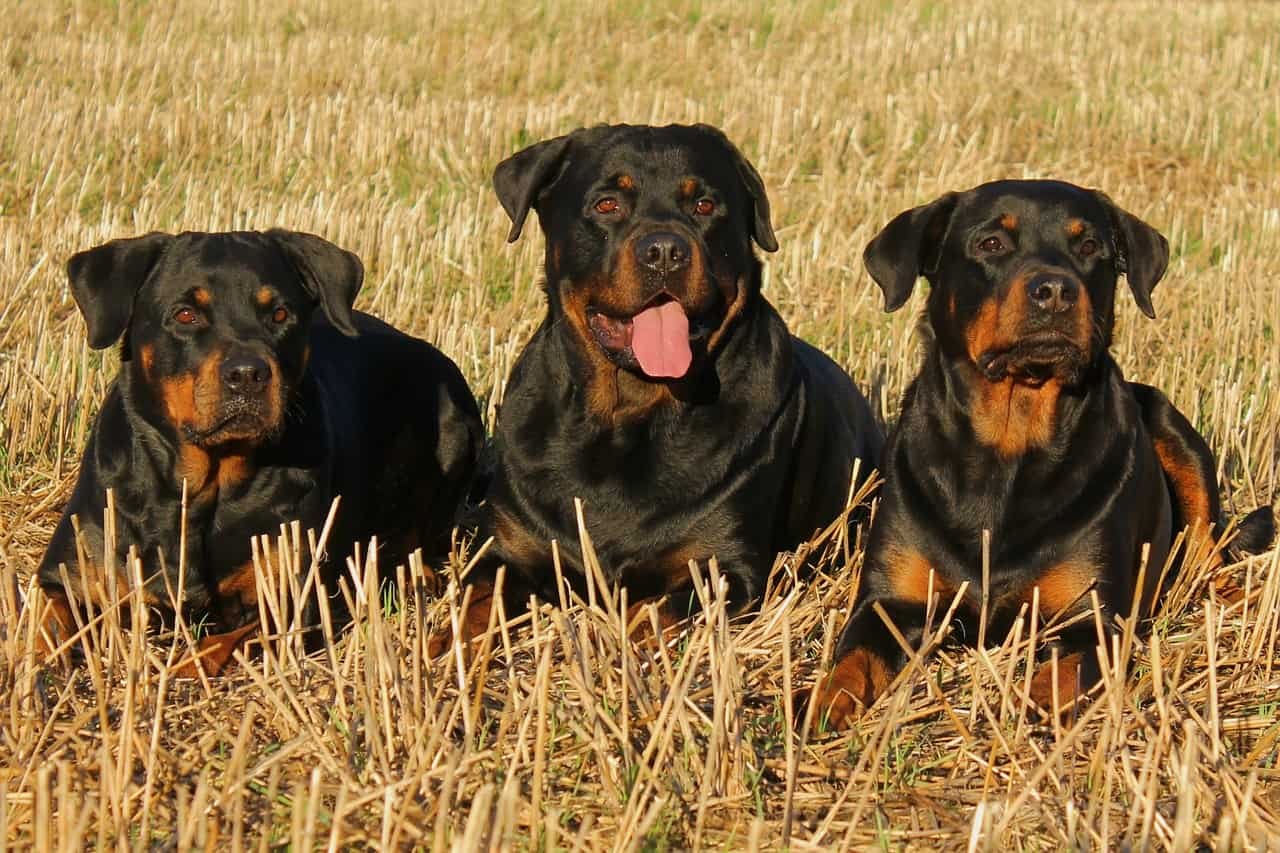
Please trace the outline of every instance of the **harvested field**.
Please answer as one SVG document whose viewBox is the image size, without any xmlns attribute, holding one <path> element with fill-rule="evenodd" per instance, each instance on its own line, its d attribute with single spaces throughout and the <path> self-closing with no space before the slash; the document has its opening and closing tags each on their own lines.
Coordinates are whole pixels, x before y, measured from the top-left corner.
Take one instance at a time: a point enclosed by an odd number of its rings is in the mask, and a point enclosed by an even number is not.
<svg viewBox="0 0 1280 853">
<path fill-rule="evenodd" d="M 514 357 L 543 314 L 536 230 L 513 246 L 488 178 L 499 159 L 532 141 L 599 121 L 719 124 L 762 171 L 782 249 L 766 259 L 766 293 L 797 333 L 834 355 L 891 423 L 919 356 L 913 328 L 925 290 L 891 316 L 859 261 L 864 243 L 898 210 L 996 177 L 1056 177 L 1100 188 L 1168 236 L 1173 257 L 1148 322 L 1122 291 L 1114 353 L 1128 376 L 1163 388 L 1218 450 L 1226 506 L 1235 514 L 1278 500 L 1280 452 L 1280 4 L 980 2 L 545 2 L 308 3 L 0 0 L 0 689 L 0 848 L 581 849 L 1248 849 L 1280 846 L 1280 550 L 1223 568 L 1250 597 L 1230 607 L 1211 597 L 1208 562 L 1187 565 L 1149 637 L 1127 637 L 1105 694 L 1070 725 L 1046 726 L 1024 712 L 1020 696 L 1041 629 L 978 653 L 945 647 L 928 656 L 846 736 L 814 731 L 786 698 L 819 673 L 842 624 L 861 559 L 860 536 L 827 534 L 777 563 L 776 582 L 758 613 L 730 619 L 713 566 L 703 566 L 705 614 L 668 648 L 623 641 L 615 593 L 514 619 L 474 657 L 425 658 L 426 635 L 456 616 L 456 584 L 443 601 L 422 592 L 420 566 L 405 567 L 402 606 L 384 607 L 368 564 L 350 564 L 357 624 L 310 657 L 295 634 L 268 638 L 263 653 L 225 678 L 189 682 L 167 672 L 187 641 L 145 638 L 108 612 L 87 638 L 96 653 L 74 668 L 37 660 L 32 610 L 17 607 L 72 486 L 80 451 L 118 359 L 90 349 L 62 269 L 69 254 L 111 238 L 161 230 L 289 227 L 318 233 L 362 256 L 368 274 L 357 305 L 437 344 L 461 365 L 490 421 Z M 263 576 L 287 576 L 305 532 L 263 545 Z M 790 578 L 802 559 L 825 569 L 802 583 Z"/>
</svg>

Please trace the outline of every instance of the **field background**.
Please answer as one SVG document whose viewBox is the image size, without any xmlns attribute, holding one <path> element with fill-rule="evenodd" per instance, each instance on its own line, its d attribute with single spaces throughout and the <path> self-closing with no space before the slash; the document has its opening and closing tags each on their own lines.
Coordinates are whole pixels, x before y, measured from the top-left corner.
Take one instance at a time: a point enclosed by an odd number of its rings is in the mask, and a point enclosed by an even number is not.
<svg viewBox="0 0 1280 853">
<path fill-rule="evenodd" d="M 1254 598 L 1227 610 L 1205 597 L 1206 567 L 1192 566 L 1149 640 L 1126 644 L 1133 672 L 1071 727 L 1048 728 L 1023 714 L 1017 699 L 1029 646 L 1023 637 L 981 654 L 944 650 L 900 685 L 848 736 L 808 732 L 782 695 L 812 680 L 839 628 L 860 557 L 857 541 L 814 543 L 832 572 L 802 586 L 780 585 L 757 616 L 729 622 L 710 583 L 705 617 L 668 650 L 620 643 L 613 600 L 538 615 L 464 667 L 459 657 L 423 661 L 423 634 L 450 619 L 450 605 L 412 593 L 398 612 L 371 605 L 326 654 L 304 661 L 288 636 L 235 676 L 202 684 L 167 677 L 178 644 L 149 645 L 108 618 L 91 638 L 101 653 L 74 671 L 34 661 L 30 616 L 17 616 L 12 579 L 26 583 L 69 492 L 81 447 L 117 360 L 89 350 L 61 268 L 72 251 L 150 230 L 290 227 L 317 232 L 362 256 L 368 273 L 358 305 L 436 343 L 458 362 L 490 414 L 514 356 L 541 316 L 536 228 L 512 248 L 488 178 L 498 160 L 534 140 L 600 121 L 717 123 L 760 168 L 769 189 L 782 251 L 767 258 L 766 292 L 796 332 L 832 352 L 891 419 L 917 356 L 912 326 L 923 298 L 889 317 L 859 261 L 863 244 L 898 210 L 992 178 L 1053 176 L 1100 188 L 1169 236 L 1173 262 L 1155 297 L 1159 320 L 1146 322 L 1122 293 L 1115 352 L 1130 377 L 1161 385 L 1220 451 L 1228 506 L 1237 511 L 1275 501 L 1280 453 L 1280 5 L 942 2 L 570 2 L 332 2 L 0 2 L 0 768 L 0 848 L 321 847 L 341 844 L 442 849 L 912 848 L 1029 849 L 1280 845 L 1279 583 L 1275 550 L 1227 570 Z"/>
</svg>

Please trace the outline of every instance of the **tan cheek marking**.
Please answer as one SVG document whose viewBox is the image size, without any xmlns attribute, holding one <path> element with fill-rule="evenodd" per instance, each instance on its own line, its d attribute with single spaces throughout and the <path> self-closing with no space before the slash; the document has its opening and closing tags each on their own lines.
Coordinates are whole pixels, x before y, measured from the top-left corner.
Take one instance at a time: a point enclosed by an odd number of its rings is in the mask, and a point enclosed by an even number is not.
<svg viewBox="0 0 1280 853">
<path fill-rule="evenodd" d="M 221 367 L 224 356 L 223 352 L 219 351 L 210 354 L 197 368 L 193 391 L 194 422 L 197 428 L 203 430 L 213 425 L 222 401 Z"/>
<path fill-rule="evenodd" d="M 995 299 L 991 298 L 984 302 L 978 312 L 970 322 L 966 331 L 966 341 L 970 358 L 975 364 L 983 353 L 995 345 L 998 332 L 999 306 Z"/>
<path fill-rule="evenodd" d="M 1091 297 L 1084 282 L 1080 280 L 1076 308 L 1076 319 L 1075 342 L 1086 354 L 1091 359 L 1093 348 L 1093 322 Z"/>
<path fill-rule="evenodd" d="M 610 295 L 612 303 L 623 306 L 638 306 L 648 295 L 644 276 L 635 252 L 635 243 L 639 235 L 635 236 L 618 249 L 616 269 L 611 280 L 601 275 L 596 281 L 596 287 Z"/>
<path fill-rule="evenodd" d="M 182 374 L 160 380 L 160 395 L 167 414 L 172 424 L 179 429 L 185 425 L 194 425 L 196 420 L 195 397 L 196 377 L 191 374 Z"/>
<path fill-rule="evenodd" d="M 734 323 L 744 310 L 749 288 L 744 286 L 742 281 L 735 282 L 736 290 L 722 323 L 709 337 L 707 347 L 708 353 L 715 353 L 725 338 Z M 698 256 L 700 260 L 700 252 Z"/>
<path fill-rule="evenodd" d="M 610 421 L 618 401 L 617 382 L 617 369 L 600 350 L 589 328 L 586 317 L 586 303 L 589 297 L 586 286 L 577 282 L 563 296 L 562 309 L 565 316 L 579 341 L 579 345 L 586 355 L 588 376 L 585 377 L 585 404 L 588 412 L 602 421 Z"/>
<path fill-rule="evenodd" d="M 1006 345 L 1019 339 L 1022 335 L 1024 326 L 1027 320 L 1030 303 L 1026 277 L 1018 274 L 1010 283 L 998 305 L 998 327 L 997 336 L 999 345 Z"/>
<path fill-rule="evenodd" d="M 268 423 L 271 428 L 277 428 L 283 424 L 286 416 L 286 399 L 284 393 L 284 385 L 282 379 L 282 369 L 278 359 L 268 356 L 267 361 L 271 370 L 271 377 L 269 387 L 269 398 Z M 310 354 L 309 345 L 304 349 L 302 367 L 304 371 Z"/>
<path fill-rule="evenodd" d="M 996 296 L 989 297 L 966 329 L 967 350 L 971 360 L 976 364 L 980 356 L 988 350 L 1010 346 L 1022 336 L 1030 307 L 1026 275 L 1018 275 L 1009 284 L 1002 299 Z M 1073 341 L 1089 356 L 1092 352 L 1092 304 L 1087 288 L 1080 281 L 1074 317 L 1076 321 Z M 951 304 L 954 311 L 954 299 Z"/>
<path fill-rule="evenodd" d="M 141 346 L 139 351 L 140 355 L 140 362 L 145 376 L 149 382 L 154 368 L 155 353 L 153 345 L 147 344 Z"/>
<path fill-rule="evenodd" d="M 1008 284 L 1002 295 L 998 293 L 990 295 L 970 322 L 966 331 L 969 358 L 976 364 L 980 356 L 988 350 L 1009 346 L 1019 338 L 1027 316 L 1028 300 L 1025 275 L 1018 275 Z"/>
</svg>

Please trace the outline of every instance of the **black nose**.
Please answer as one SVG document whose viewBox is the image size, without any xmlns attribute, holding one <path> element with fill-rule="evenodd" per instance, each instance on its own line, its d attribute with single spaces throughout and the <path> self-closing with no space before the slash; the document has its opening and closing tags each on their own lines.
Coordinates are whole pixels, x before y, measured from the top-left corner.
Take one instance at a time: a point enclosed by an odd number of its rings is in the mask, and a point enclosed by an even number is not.
<svg viewBox="0 0 1280 853">
<path fill-rule="evenodd" d="M 1060 313 L 1071 309 L 1076 304 L 1080 286 L 1072 279 L 1058 275 L 1045 274 L 1034 276 L 1027 284 L 1029 298 L 1033 304 L 1043 311 L 1051 313 Z"/>
<path fill-rule="evenodd" d="M 690 264 L 691 249 L 688 241 L 675 233 L 667 232 L 654 232 L 643 237 L 636 241 L 634 250 L 637 261 L 646 268 L 664 274 L 675 272 L 685 268 Z"/>
<path fill-rule="evenodd" d="M 265 360 L 255 355 L 241 354 L 227 357 L 221 367 L 221 378 L 227 390 L 239 394 L 250 394 L 259 393 L 266 389 L 271 378 L 271 367 Z"/>
</svg>

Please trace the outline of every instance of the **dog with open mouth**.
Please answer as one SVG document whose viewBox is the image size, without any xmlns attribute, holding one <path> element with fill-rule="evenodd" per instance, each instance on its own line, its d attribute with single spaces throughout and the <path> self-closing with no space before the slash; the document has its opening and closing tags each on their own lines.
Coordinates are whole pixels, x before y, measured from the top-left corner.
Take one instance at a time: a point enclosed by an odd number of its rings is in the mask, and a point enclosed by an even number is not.
<svg viewBox="0 0 1280 853">
<path fill-rule="evenodd" d="M 127 557 L 134 548 L 143 566 L 140 599 L 169 622 L 175 607 L 210 631 L 201 644 L 203 670 L 216 673 L 240 641 L 261 627 L 250 537 L 275 533 L 290 520 L 321 531 L 336 495 L 343 499 L 329 536 L 321 580 L 333 596 L 339 571 L 354 545 L 378 537 L 381 567 L 392 568 L 420 546 L 430 555 L 447 554 L 458 508 L 469 485 L 484 434 L 476 402 L 456 365 L 435 348 L 351 307 L 364 278 L 358 257 L 315 235 L 275 229 L 264 232 L 154 234 L 111 241 L 73 256 L 67 266 L 71 292 L 87 323 L 91 347 L 101 349 L 120 341 L 121 365 L 91 432 L 73 493 L 37 572 L 51 607 L 44 624 L 47 645 L 58 647 L 101 608 L 134 592 Z M 108 489 L 114 492 L 115 530 L 103 530 Z M 334 619 L 342 618 L 342 599 L 333 599 Z M 304 624 L 316 625 L 317 614 L 310 608 Z"/>
<path fill-rule="evenodd" d="M 1211 542 L 1212 526 L 1222 522 L 1213 453 L 1191 423 L 1156 388 L 1126 381 L 1110 353 L 1117 280 L 1123 274 L 1142 313 L 1155 317 L 1151 293 L 1167 268 L 1168 250 L 1164 236 L 1099 192 L 1056 181 L 999 181 L 943 197 L 898 215 L 870 242 L 863 258 L 890 311 L 903 307 L 921 274 L 931 287 L 920 329 L 925 340 L 923 366 L 904 395 L 901 418 L 889 437 L 881 467 L 885 480 L 853 607 L 838 644 L 831 672 L 817 688 L 817 710 L 831 727 L 843 727 L 875 701 L 907 663 L 907 647 L 919 649 L 931 598 L 946 608 L 965 583 L 955 635 L 975 645 L 985 607 L 990 637 L 997 642 L 1007 634 L 1023 606 L 1038 605 L 1041 625 L 1052 619 L 1065 624 L 1031 683 L 1031 700 L 1052 714 L 1071 709 L 1102 675 L 1097 628 L 1088 614 L 1096 591 L 1108 636 L 1115 633 L 1114 617 L 1150 616 L 1162 590 L 1161 573 L 1179 532 L 1189 528 L 1190 542 Z M 1265 506 L 1245 517 L 1234 544 L 1242 551 L 1263 550 L 1275 534 L 1272 510 Z M 991 534 L 984 598 L 983 530 Z M 1150 548 L 1140 585 L 1140 568 L 1146 543 Z M 900 640 L 883 624 L 885 615 L 895 624 Z"/>
<path fill-rule="evenodd" d="M 608 581 L 627 590 L 634 609 L 657 599 L 662 622 L 669 626 L 689 614 L 693 589 L 688 563 L 715 557 L 729 579 L 731 601 L 744 608 L 759 597 L 778 551 L 794 547 L 842 515 L 857 459 L 864 478 L 874 465 L 883 438 L 869 407 L 848 376 L 828 357 L 793 336 L 761 292 L 761 267 L 752 247 L 777 250 L 767 194 L 759 174 L 719 130 L 706 125 L 661 127 L 617 125 L 584 129 L 527 147 L 497 166 L 493 185 L 512 222 L 509 241 L 519 238 L 530 210 L 536 210 L 545 239 L 546 316 L 513 367 L 495 429 L 492 479 L 480 518 L 477 543 L 493 540 L 466 579 L 472 590 L 461 628 L 464 640 L 486 629 L 498 566 L 506 566 L 504 593 L 509 612 L 533 595 L 558 601 L 551 541 L 559 541 L 562 571 L 579 590 L 586 586 L 579 550 L 574 497 L 584 500 L 586 525 Z"/>
</svg>

